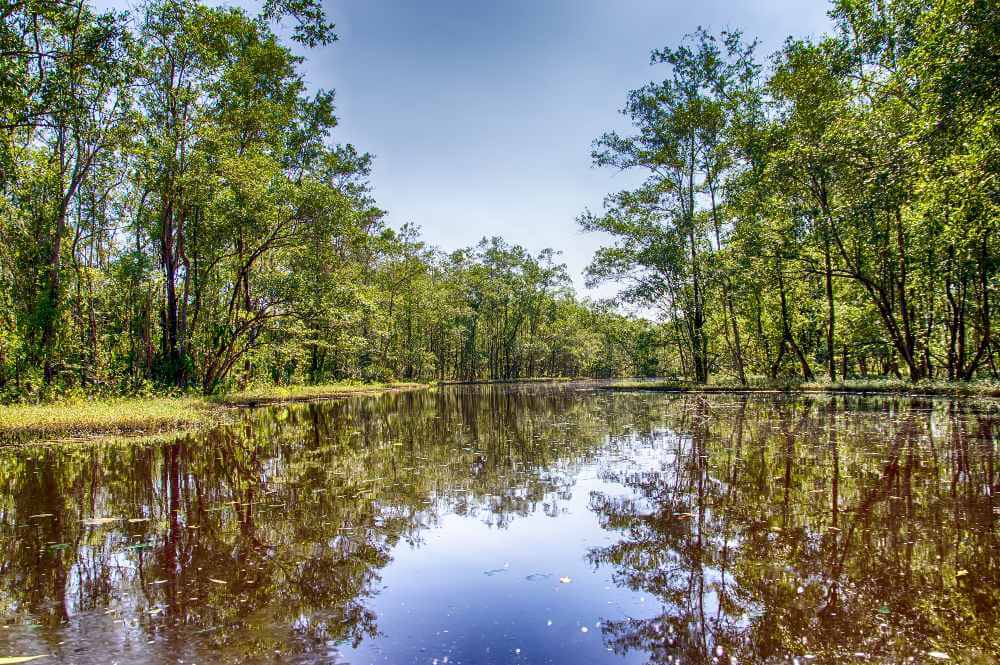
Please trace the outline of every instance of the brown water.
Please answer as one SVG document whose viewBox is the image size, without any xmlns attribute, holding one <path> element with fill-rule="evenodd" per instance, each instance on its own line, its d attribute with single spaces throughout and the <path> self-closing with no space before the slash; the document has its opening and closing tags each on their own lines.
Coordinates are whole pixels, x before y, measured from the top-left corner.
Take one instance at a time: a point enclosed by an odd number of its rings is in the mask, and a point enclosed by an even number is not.
<svg viewBox="0 0 1000 665">
<path fill-rule="evenodd" d="M 1000 561 L 996 462 L 1000 421 L 998 404 L 882 397 L 759 397 L 610 393 L 571 386 L 466 387 L 246 411 L 240 423 L 169 444 L 0 451 L 0 656 L 47 655 L 37 663 L 478 663 L 905 662 L 996 662 L 1000 657 Z"/>
</svg>

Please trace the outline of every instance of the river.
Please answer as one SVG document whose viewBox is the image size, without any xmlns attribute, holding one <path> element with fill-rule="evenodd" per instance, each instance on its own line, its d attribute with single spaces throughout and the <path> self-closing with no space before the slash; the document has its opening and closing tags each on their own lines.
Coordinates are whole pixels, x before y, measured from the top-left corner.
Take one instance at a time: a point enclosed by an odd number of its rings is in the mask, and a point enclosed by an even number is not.
<svg viewBox="0 0 1000 665">
<path fill-rule="evenodd" d="M 0 656 L 45 655 L 37 663 L 497 663 L 904 662 L 994 662 L 1000 658 L 1000 504 L 996 457 L 1000 431 L 999 403 L 882 396 L 703 395 L 605 391 L 588 383 L 457 387 L 245 410 L 234 423 L 164 443 L 25 447 L 0 451 Z"/>
</svg>

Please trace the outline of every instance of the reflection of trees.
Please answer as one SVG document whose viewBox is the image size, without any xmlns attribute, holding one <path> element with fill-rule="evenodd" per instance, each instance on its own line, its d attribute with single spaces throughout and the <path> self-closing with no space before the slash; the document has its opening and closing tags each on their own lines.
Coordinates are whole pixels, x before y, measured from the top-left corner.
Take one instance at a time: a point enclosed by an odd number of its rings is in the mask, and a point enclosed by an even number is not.
<svg viewBox="0 0 1000 665">
<path fill-rule="evenodd" d="M 949 402 L 875 398 L 790 400 L 577 394 L 563 389 L 485 387 L 416 393 L 248 412 L 238 424 L 161 446 L 78 447 L 0 452 L 0 611 L 8 622 L 42 624 L 23 652 L 72 653 L 59 626 L 89 616 L 122 642 L 156 639 L 149 656 L 226 660 L 326 648 L 326 643 L 356 643 L 379 632 L 370 603 L 396 543 L 413 543 L 448 510 L 470 515 L 500 528 L 536 510 L 558 515 L 577 469 L 600 448 L 623 463 L 610 465 L 604 477 L 629 489 L 592 495 L 591 507 L 617 541 L 588 553 L 594 565 L 611 567 L 616 582 L 660 600 L 656 615 L 601 623 L 612 650 L 648 652 L 651 663 L 677 656 L 696 662 L 710 659 L 719 648 L 745 662 L 808 652 L 829 660 L 846 649 L 892 660 L 928 648 L 996 658 L 1000 634 L 995 451 L 999 418 L 993 412 Z M 103 516 L 139 520 L 89 527 L 80 520 Z"/>
<path fill-rule="evenodd" d="M 602 622 L 606 642 L 616 652 L 648 651 L 650 663 L 668 662 L 671 656 L 701 663 L 722 652 L 749 663 L 807 652 L 828 659 L 858 651 L 892 660 L 933 648 L 988 660 L 1000 656 L 1000 582 L 993 493 L 997 417 L 955 403 L 894 399 L 757 400 L 688 398 L 630 403 L 647 412 L 631 420 L 647 424 L 635 432 L 644 446 L 660 446 L 659 464 L 641 471 L 612 471 L 607 477 L 632 491 L 631 497 L 599 492 L 590 500 L 604 527 L 620 534 L 617 543 L 592 549 L 588 557 L 596 565 L 612 566 L 616 582 L 657 597 L 662 605 L 657 616 Z"/>
<path fill-rule="evenodd" d="M 448 509 L 473 515 L 501 527 L 518 516 L 557 506 L 577 465 L 599 443 L 597 405 L 564 390 L 479 388 L 396 395 L 248 412 L 239 423 L 165 445 L 63 448 L 0 453 L 0 542 L 6 555 L 0 570 L 0 606 L 7 621 L 44 624 L 33 645 L 60 653 L 58 625 L 92 611 L 123 639 L 165 638 L 166 655 L 180 655 L 185 635 L 233 658 L 316 649 L 331 641 L 356 643 L 378 632 L 376 617 L 365 603 L 380 587 L 380 573 L 400 539 L 419 544 L 422 531 Z M 106 525 L 86 526 L 80 520 L 96 517 L 124 518 Z"/>
</svg>

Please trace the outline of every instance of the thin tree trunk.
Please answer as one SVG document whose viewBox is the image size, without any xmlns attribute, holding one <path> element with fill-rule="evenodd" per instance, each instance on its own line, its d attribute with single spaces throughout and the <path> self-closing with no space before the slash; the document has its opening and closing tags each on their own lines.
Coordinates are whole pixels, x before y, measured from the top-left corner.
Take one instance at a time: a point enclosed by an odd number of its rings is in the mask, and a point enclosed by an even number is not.
<svg viewBox="0 0 1000 665">
<path fill-rule="evenodd" d="M 835 319 L 835 308 L 832 277 L 832 265 L 829 233 L 825 233 L 824 257 L 825 261 L 825 286 L 828 309 L 828 316 L 826 336 L 829 381 L 833 382 L 837 381 L 835 350 L 834 352 Z"/>
</svg>

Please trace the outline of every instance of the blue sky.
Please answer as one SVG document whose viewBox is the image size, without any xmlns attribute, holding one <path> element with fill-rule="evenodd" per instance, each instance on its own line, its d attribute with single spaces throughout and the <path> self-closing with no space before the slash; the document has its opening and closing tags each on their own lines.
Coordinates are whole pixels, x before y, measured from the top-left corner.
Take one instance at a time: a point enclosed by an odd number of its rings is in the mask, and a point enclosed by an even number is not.
<svg viewBox="0 0 1000 665">
<path fill-rule="evenodd" d="M 649 51 L 676 43 L 700 25 L 715 32 L 736 27 L 761 40 L 763 56 L 777 49 L 787 36 L 815 36 L 829 29 L 827 0 L 704 0 L 700 2 L 667 0 L 335 0 L 324 5 L 341 38 L 334 45 L 306 52 L 305 72 L 310 86 L 336 89 L 339 124 L 333 140 L 350 143 L 375 155 L 373 179 L 376 198 L 395 228 L 408 221 L 420 226 L 427 241 L 449 250 L 473 244 L 484 236 L 498 235 L 537 252 L 546 246 L 561 250 L 578 289 L 584 292 L 582 272 L 602 238 L 579 233 L 574 218 L 587 207 L 598 209 L 605 193 L 629 186 L 636 178 L 590 167 L 590 143 L 605 130 L 624 127 L 619 112 L 627 90 L 664 75 L 663 68 L 649 66 Z M 97 5 L 127 7 L 127 0 L 98 0 Z M 605 286 L 591 295 L 610 296 L 615 288 Z M 238 2 L 252 8 L 252 0 Z"/>
<path fill-rule="evenodd" d="M 664 75 L 662 67 L 649 66 L 650 50 L 673 44 L 700 25 L 714 31 L 735 27 L 762 40 L 762 55 L 776 50 L 787 36 L 815 36 L 829 29 L 826 0 L 725 1 L 627 0 L 342 0 L 325 5 L 341 36 L 333 46 L 309 53 L 305 68 L 311 85 L 336 88 L 340 123 L 334 140 L 353 143 L 376 156 L 373 178 L 376 197 L 394 227 L 408 221 L 420 225 L 427 240 L 448 250 L 472 244 L 483 236 L 498 235 L 536 251 L 548 246 L 561 250 L 578 289 L 583 290 L 582 272 L 602 238 L 578 231 L 574 218 L 588 206 L 596 210 L 607 192 L 629 186 L 635 178 L 590 166 L 590 144 L 605 130 L 624 127 L 620 110 L 627 90 Z M 601 288 L 593 295 L 610 295 L 614 288 Z"/>
</svg>

